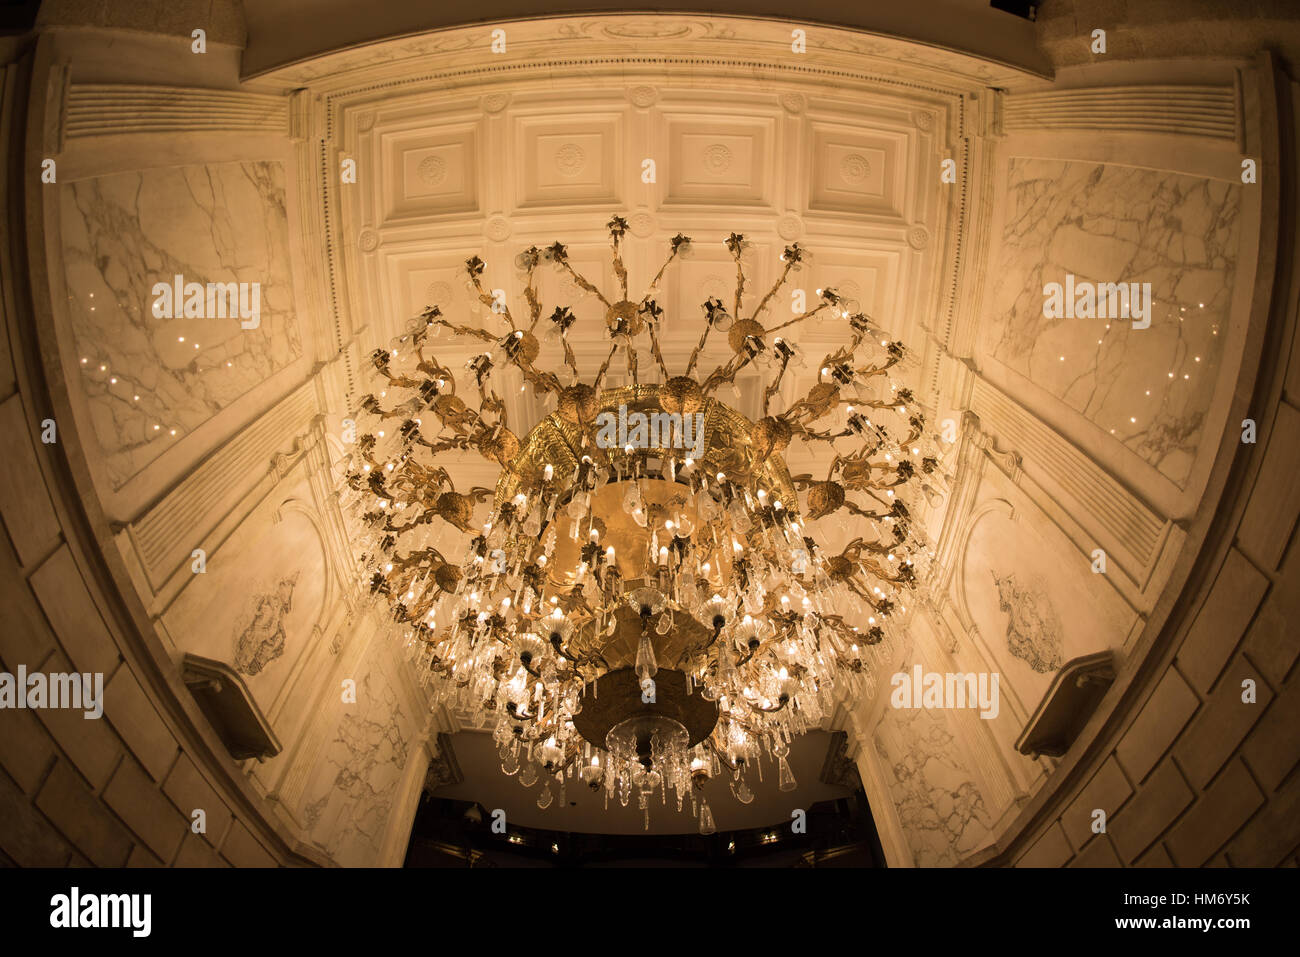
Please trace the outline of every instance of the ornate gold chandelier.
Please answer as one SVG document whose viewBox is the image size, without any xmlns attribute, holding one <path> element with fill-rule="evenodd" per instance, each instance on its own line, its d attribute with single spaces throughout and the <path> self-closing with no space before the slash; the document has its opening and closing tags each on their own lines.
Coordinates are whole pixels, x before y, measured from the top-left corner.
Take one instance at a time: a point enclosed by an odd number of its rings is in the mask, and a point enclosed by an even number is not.
<svg viewBox="0 0 1300 957">
<path fill-rule="evenodd" d="M 703 304 L 701 334 L 682 375 L 671 375 L 661 352 L 658 282 L 692 241 L 678 234 L 646 297 L 631 302 L 621 248 L 628 223 L 616 215 L 608 225 L 621 296 L 613 302 L 573 268 L 564 245 L 528 249 L 518 258 L 529 315 L 522 323 L 482 285 L 483 261 L 467 260 L 468 284 L 504 325 L 500 333 L 454 323 L 430 305 L 392 345 L 371 354 L 381 391 L 363 398 L 341 500 L 354 519 L 361 581 L 389 609 L 386 618 L 442 704 L 493 725 L 503 772 L 538 790 L 543 809 L 577 781 L 627 805 L 634 792 L 647 823 L 651 798 L 689 808 L 703 834 L 715 830 L 708 799 L 727 790 L 741 803 L 753 800 L 752 785 L 772 760 L 783 791 L 796 787 L 787 759 L 791 739 L 823 724 L 840 692 L 859 693 L 881 660 L 881 645 L 899 624 L 908 592 L 924 579 L 929 557 L 912 513 L 918 492 L 937 499 L 940 476 L 937 436 L 927 436 L 912 394 L 889 379 L 905 351 L 830 289 L 818 290 L 816 307 L 770 328 L 758 321 L 805 255 L 797 243 L 785 248 L 779 280 L 743 319 L 745 239 L 734 233 L 725 241 L 738 270 L 733 308 L 712 297 Z M 567 336 L 576 318 L 565 305 L 550 313 L 547 337 L 563 349 L 559 371 L 540 369 L 542 311 L 535 275 L 548 262 L 603 304 L 611 349 L 594 379 L 584 383 Z M 843 330 L 843 344 L 822 359 L 816 383 L 780 413 L 770 412 L 788 369 L 801 362 L 797 347 L 778 333 L 801 322 L 829 317 Z M 556 407 L 521 438 L 511 429 L 493 378 L 506 365 Z M 495 489 L 457 490 L 440 456 L 473 450 L 502 467 Z M 714 396 L 751 365 L 766 372 L 761 415 L 753 422 Z M 458 378 L 427 351 L 442 330 L 488 343 Z M 782 454 L 793 439 L 829 445 L 833 457 L 824 478 L 789 473 Z M 853 517 L 864 531 L 836 555 L 823 552 L 808 525 L 835 513 Z M 732 356 L 701 379 L 695 368 L 712 333 L 725 334 Z M 466 551 L 444 556 L 434 545 L 443 522 L 471 537 Z M 640 382 L 637 341 L 648 340 L 656 381 Z M 621 350 L 629 385 L 604 389 L 608 369 Z"/>
</svg>

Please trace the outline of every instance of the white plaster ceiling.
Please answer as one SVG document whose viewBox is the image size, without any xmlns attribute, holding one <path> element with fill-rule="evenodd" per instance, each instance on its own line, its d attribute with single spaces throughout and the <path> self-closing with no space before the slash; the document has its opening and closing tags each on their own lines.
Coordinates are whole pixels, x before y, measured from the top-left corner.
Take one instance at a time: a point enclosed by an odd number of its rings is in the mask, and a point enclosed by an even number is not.
<svg viewBox="0 0 1300 957">
<path fill-rule="evenodd" d="M 668 253 L 670 237 L 682 231 L 694 239 L 693 255 L 669 267 L 656 300 L 666 309 L 661 344 L 670 373 L 681 373 L 702 329 L 701 303 L 712 295 L 732 303 L 736 269 L 722 241 L 733 229 L 751 240 L 743 311 L 747 316 L 778 276 L 782 248 L 797 239 L 812 257 L 759 319 L 771 327 L 792 317 L 790 290 L 801 287 L 812 305 L 818 288 L 832 287 L 911 347 L 913 379 L 928 347 L 926 332 L 946 273 L 940 257 L 952 207 L 938 176 L 952 105 L 884 89 L 847 92 L 823 82 L 775 83 L 738 77 L 705 78 L 668 68 L 656 77 L 597 83 L 581 76 L 444 89 L 410 89 L 345 102 L 334 119 L 342 157 L 357 160 L 358 183 L 331 190 L 339 204 L 336 274 L 348 277 L 345 303 L 362 350 L 387 341 L 428 304 L 438 304 L 453 321 L 499 330 L 505 328 L 467 290 L 463 261 L 475 254 L 487 261 L 484 286 L 504 289 L 515 316 L 527 314 L 515 258 L 527 246 L 565 242 L 575 268 L 610 294 L 617 290 L 605 224 L 617 213 L 631 222 L 624 248 L 633 300 L 639 298 Z M 539 269 L 544 315 L 563 303 L 580 317 L 569 337 L 585 379 L 593 376 L 610 349 L 598 302 L 553 268 Z M 790 329 L 787 338 L 804 348 L 807 369 L 785 379 L 785 402 L 807 391 L 822 356 L 842 343 L 847 323 L 838 319 Z M 521 436 L 544 412 L 536 399 L 507 386 L 512 426 Z M 482 350 L 481 341 L 442 338 L 431 349 L 447 365 Z M 467 456 L 457 483 L 491 485 L 496 470 Z M 741 398 L 720 394 L 752 416 L 760 393 L 756 377 L 741 380 Z M 730 356 L 723 336 L 714 336 L 700 364 L 705 373 Z M 796 472 L 814 468 L 810 452 L 796 446 L 789 462 Z M 655 161 L 655 183 L 643 183 L 644 159 Z M 560 364 L 557 348 L 544 352 L 539 365 Z M 620 359 L 611 368 L 611 385 L 620 383 Z M 641 381 L 655 379 L 647 354 Z"/>
</svg>

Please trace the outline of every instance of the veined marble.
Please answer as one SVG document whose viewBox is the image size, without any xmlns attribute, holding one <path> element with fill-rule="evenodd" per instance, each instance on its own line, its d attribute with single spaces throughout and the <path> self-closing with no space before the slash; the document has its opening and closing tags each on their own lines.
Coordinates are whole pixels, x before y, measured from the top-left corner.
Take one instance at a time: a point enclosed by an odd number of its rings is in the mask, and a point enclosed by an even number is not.
<svg viewBox="0 0 1300 957">
<path fill-rule="evenodd" d="M 1115 166 L 1032 159 L 1012 159 L 1007 186 L 1007 215 L 992 286 L 990 315 L 982 335 L 982 352 L 1044 389 L 1113 436 L 1181 487 L 1188 480 L 1211 402 L 1225 343 L 1237 259 L 1240 191 L 1232 184 L 1163 172 Z M 1068 273 L 1090 282 L 1150 282 L 1153 301 L 1150 329 L 1133 329 L 1128 320 L 1044 318 L 1044 284 L 1064 281 Z"/>
<path fill-rule="evenodd" d="M 366 671 L 356 683 L 356 704 L 345 705 L 333 737 L 326 746 L 309 790 L 303 813 L 307 837 L 342 866 L 374 866 L 378 861 L 388 822 L 412 744 L 412 733 L 394 688 L 394 680 L 375 659 L 383 654 L 377 651 L 368 658 Z"/>
<path fill-rule="evenodd" d="M 874 734 L 874 745 L 902 827 L 918 867 L 951 867 L 989 842 L 994 823 L 971 773 L 966 767 L 947 712 L 939 710 L 886 708 Z"/>
<path fill-rule="evenodd" d="M 302 355 L 303 347 L 293 305 L 284 171 L 280 162 L 260 161 L 146 170 L 77 181 L 61 187 L 61 242 L 74 343 L 70 347 L 90 411 L 94 436 L 113 488 L 117 490 L 175 442 Z M 155 318 L 152 286 L 180 274 L 188 281 L 260 283 L 261 321 L 256 329 L 241 329 L 238 318 Z"/>
</svg>

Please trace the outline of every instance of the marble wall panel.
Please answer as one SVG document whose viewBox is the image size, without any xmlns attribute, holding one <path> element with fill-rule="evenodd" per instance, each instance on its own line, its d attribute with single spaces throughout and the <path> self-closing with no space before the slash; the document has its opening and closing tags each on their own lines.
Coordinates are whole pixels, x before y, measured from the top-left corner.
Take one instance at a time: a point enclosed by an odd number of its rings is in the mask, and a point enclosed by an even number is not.
<svg viewBox="0 0 1300 957">
<path fill-rule="evenodd" d="M 61 186 L 61 238 L 72 340 L 64 346 L 68 365 L 81 370 L 71 380 L 85 393 L 92 425 L 90 433 L 115 491 L 169 447 L 303 354 L 300 326 L 294 312 L 284 169 L 279 162 L 250 161 L 144 170 L 75 181 Z M 187 282 L 260 283 L 260 321 L 257 328 L 242 328 L 238 318 L 160 318 L 154 315 L 153 285 L 180 274 Z"/>
<path fill-rule="evenodd" d="M 1013 157 L 1005 186 L 1005 218 L 992 279 L 988 314 L 979 345 L 981 358 L 991 358 L 1050 394 L 1126 445 L 1181 488 L 1187 483 L 1202 435 L 1226 341 L 1239 241 L 1240 187 L 1229 183 L 1131 167 Z M 1153 301 L 1150 328 L 1135 330 L 1129 322 L 1101 318 L 1044 318 L 1044 284 L 1065 281 L 1067 273 L 1087 282 L 1150 282 Z"/>
<path fill-rule="evenodd" d="M 306 839 L 343 866 L 373 866 L 379 863 L 393 806 L 397 799 L 407 763 L 418 744 L 414 719 L 400 700 L 396 667 L 401 667 L 383 647 L 371 646 L 356 679 L 356 702 L 336 705 L 340 714 L 306 787 L 300 815 Z"/>
<path fill-rule="evenodd" d="M 885 708 L 872 737 L 879 766 L 916 867 L 952 867 L 992 839 L 993 817 L 971 771 L 950 716 L 945 710 Z"/>
</svg>

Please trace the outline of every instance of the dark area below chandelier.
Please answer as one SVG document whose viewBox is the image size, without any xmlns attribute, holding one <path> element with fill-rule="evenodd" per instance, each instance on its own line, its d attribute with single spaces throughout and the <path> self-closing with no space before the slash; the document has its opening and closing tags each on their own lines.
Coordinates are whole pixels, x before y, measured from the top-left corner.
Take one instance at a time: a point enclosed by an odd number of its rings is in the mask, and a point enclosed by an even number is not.
<svg viewBox="0 0 1300 957">
<path fill-rule="evenodd" d="M 860 788 L 847 798 L 816 803 L 807 809 L 807 832 L 794 835 L 788 820 L 764 827 L 718 832 L 710 835 L 688 834 L 617 835 L 580 833 L 527 827 L 510 827 L 505 834 L 494 834 L 488 826 L 490 812 L 475 803 L 422 795 L 404 865 L 408 868 L 522 867 L 719 867 L 807 868 L 812 867 L 885 867 L 885 858 L 865 794 Z"/>
</svg>

